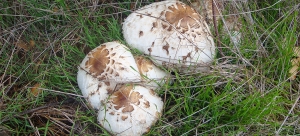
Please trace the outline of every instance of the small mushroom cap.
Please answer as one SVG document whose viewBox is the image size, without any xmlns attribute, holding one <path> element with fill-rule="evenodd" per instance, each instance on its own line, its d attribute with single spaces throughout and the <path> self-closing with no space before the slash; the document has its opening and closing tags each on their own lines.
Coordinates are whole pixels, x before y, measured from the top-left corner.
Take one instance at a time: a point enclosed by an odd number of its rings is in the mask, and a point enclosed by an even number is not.
<svg viewBox="0 0 300 136">
<path fill-rule="evenodd" d="M 169 74 L 155 65 L 154 64 L 152 61 L 142 56 L 135 56 L 135 60 L 137 64 L 139 71 L 142 77 L 143 82 L 144 80 L 143 85 L 146 86 L 148 88 L 156 90 L 159 86 L 166 83 L 168 79 L 167 79 L 169 76 Z"/>
<path fill-rule="evenodd" d="M 116 42 L 107 42 L 97 47 L 87 54 L 80 65 L 81 70 L 82 69 L 94 77 L 100 80 L 112 80 L 118 83 L 126 83 L 129 81 L 131 82 L 136 81 L 140 81 L 140 77 L 139 74 L 138 69 L 133 56 L 129 50 L 126 46 L 120 43 Z"/>
<path fill-rule="evenodd" d="M 78 85 L 84 97 L 86 97 L 89 102 L 93 108 L 98 109 L 104 99 L 118 87 L 117 85 L 119 84 L 133 82 L 137 82 L 142 81 L 136 64 L 133 56 L 127 47 L 117 42 L 109 42 L 101 45 L 89 52 L 80 64 L 79 69 L 77 76 Z"/>
<path fill-rule="evenodd" d="M 98 117 L 99 122 L 106 130 L 110 131 L 113 135 L 132 136 L 138 136 L 149 131 L 150 127 L 159 119 L 162 113 L 163 103 L 160 97 L 156 96 L 155 92 L 142 86 L 124 85 L 117 91 L 112 94 L 108 99 L 103 107 L 99 110 Z"/>
<path fill-rule="evenodd" d="M 123 35 L 128 44 L 138 49 L 148 55 L 151 55 L 155 63 L 169 67 L 189 67 L 190 65 L 199 67 L 209 65 L 213 60 L 215 53 L 215 49 L 214 42 L 209 29 L 203 17 L 198 14 L 195 10 L 182 2 L 169 0 L 167 1 L 158 2 L 145 6 L 129 15 L 125 20 L 123 24 Z"/>
</svg>

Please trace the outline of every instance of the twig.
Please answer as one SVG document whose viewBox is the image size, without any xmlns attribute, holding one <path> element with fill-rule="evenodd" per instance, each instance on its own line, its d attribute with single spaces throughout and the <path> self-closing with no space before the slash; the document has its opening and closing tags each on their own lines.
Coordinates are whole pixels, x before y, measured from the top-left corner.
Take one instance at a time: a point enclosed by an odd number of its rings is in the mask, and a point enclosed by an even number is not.
<svg viewBox="0 0 300 136">
<path fill-rule="evenodd" d="M 222 51 L 222 48 L 219 46 L 221 46 L 220 41 L 220 39 L 217 26 L 217 22 L 215 14 L 215 4 L 214 0 L 212 0 L 212 7 L 213 21 L 215 32 L 217 39 L 217 46 L 220 53 L 223 59 L 224 56 L 225 58 L 225 56 Z"/>
<path fill-rule="evenodd" d="M 52 103 L 42 106 L 38 107 L 28 110 L 18 113 L 12 116 L 7 117 L 0 121 L 0 124 L 9 120 L 13 117 L 19 117 L 26 114 L 30 113 L 46 108 L 54 106 L 65 103 L 68 103 L 74 100 L 72 99 L 68 99 L 62 102 L 58 102 Z"/>
</svg>

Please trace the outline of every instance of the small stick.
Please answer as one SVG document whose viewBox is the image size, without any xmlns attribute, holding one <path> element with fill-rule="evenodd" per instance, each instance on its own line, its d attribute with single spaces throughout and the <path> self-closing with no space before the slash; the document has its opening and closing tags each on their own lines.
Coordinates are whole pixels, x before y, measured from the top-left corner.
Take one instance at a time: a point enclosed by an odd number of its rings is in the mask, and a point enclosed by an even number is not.
<svg viewBox="0 0 300 136">
<path fill-rule="evenodd" d="M 217 21 L 215 15 L 215 7 L 214 0 L 212 0 L 212 7 L 213 21 L 215 32 L 217 39 L 217 46 L 219 50 L 222 57 L 226 57 L 225 56 L 222 51 L 222 48 L 219 46 L 221 46 L 220 41 L 220 39 L 217 26 Z"/>
</svg>

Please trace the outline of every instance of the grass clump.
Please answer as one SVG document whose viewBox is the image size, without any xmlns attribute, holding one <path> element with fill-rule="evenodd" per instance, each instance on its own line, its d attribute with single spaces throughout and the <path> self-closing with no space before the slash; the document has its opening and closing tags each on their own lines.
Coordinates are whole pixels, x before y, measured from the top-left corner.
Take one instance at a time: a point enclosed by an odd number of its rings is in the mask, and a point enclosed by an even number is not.
<svg viewBox="0 0 300 136">
<path fill-rule="evenodd" d="M 98 125 L 95 111 L 89 108 L 82 97 L 76 81 L 77 67 L 81 61 L 88 52 L 102 43 L 116 40 L 126 44 L 123 39 L 121 28 L 121 23 L 130 11 L 154 1 L 141 2 L 117 1 L 93 3 L 89 1 L 73 1 L 63 0 L 38 2 L 30 1 L 3 1 L 0 5 L 0 103 L 0 134 L 5 135 L 110 135 L 107 131 Z M 215 39 L 221 41 L 222 52 L 225 56 L 217 59 L 210 72 L 205 74 L 197 73 L 190 75 L 180 75 L 175 72 L 173 83 L 163 87 L 159 92 L 165 103 L 165 108 L 162 117 L 146 135 L 275 135 L 299 135 L 299 76 L 294 80 L 289 80 L 291 64 L 290 60 L 295 57 L 293 53 L 293 48 L 299 45 L 299 0 L 295 1 L 249 1 L 245 3 L 231 3 L 241 18 L 241 28 L 242 40 L 238 46 L 233 44 L 228 36 L 228 32 L 222 31 L 222 23 L 219 23 L 220 37 Z"/>
</svg>

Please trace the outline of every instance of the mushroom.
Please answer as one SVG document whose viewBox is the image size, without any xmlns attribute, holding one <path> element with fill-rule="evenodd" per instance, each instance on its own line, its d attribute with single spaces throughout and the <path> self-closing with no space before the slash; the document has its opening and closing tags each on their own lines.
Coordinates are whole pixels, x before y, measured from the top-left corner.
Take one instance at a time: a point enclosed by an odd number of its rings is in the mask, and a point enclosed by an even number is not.
<svg viewBox="0 0 300 136">
<path fill-rule="evenodd" d="M 156 90 L 154 89 L 156 89 L 161 85 L 167 82 L 168 79 L 167 78 L 169 74 L 155 65 L 154 64 L 152 61 L 142 56 L 135 56 L 135 60 L 137 64 L 143 83 L 142 81 L 143 86 L 145 86 L 148 88 Z"/>
<path fill-rule="evenodd" d="M 89 102 L 93 108 L 98 109 L 101 105 L 101 101 L 107 98 L 109 94 L 113 92 L 117 87 L 118 89 L 118 84 L 133 82 L 140 82 L 141 80 L 140 74 L 139 74 L 137 65 L 136 65 L 134 57 L 126 46 L 117 42 L 108 42 L 99 46 L 88 53 L 79 66 L 79 70 L 77 76 L 78 85 L 84 97 L 86 97 Z"/>
<path fill-rule="evenodd" d="M 136 86 L 132 85 L 124 85 L 110 96 L 105 103 L 105 106 L 101 107 L 98 114 L 98 120 L 101 126 L 102 126 L 107 130 L 114 135 L 131 136 L 138 136 L 149 131 L 151 126 L 159 119 L 162 113 L 163 105 L 161 98 L 157 96 L 153 90 L 137 85 Z"/>
<path fill-rule="evenodd" d="M 89 52 L 83 60 L 80 65 L 79 70 L 77 76 L 78 85 L 83 95 L 87 100 L 93 108 L 97 109 L 101 106 L 101 102 L 108 97 L 108 95 L 125 83 L 133 83 L 140 84 L 154 90 L 158 88 L 160 83 L 165 83 L 167 79 L 166 78 L 168 74 L 156 66 L 149 60 L 141 56 L 134 57 L 126 46 L 117 42 L 109 42 L 101 45 Z"/>
<path fill-rule="evenodd" d="M 198 70 L 203 71 L 207 70 L 207 66 L 212 63 L 215 53 L 215 45 L 208 26 L 203 17 L 198 14 L 193 8 L 179 1 L 168 0 L 168 1 L 157 2 L 141 8 L 130 14 L 123 23 L 123 34 L 126 41 L 129 45 L 141 51 L 146 54 L 151 56 L 153 61 L 157 64 L 171 68 L 175 67 L 182 71 L 186 71 L 187 68 L 195 68 Z"/>
<path fill-rule="evenodd" d="M 166 79 L 165 78 L 168 74 L 154 65 L 151 61 L 141 56 L 134 57 L 126 46 L 116 42 L 109 42 L 103 44 L 89 52 L 83 60 L 80 65 L 77 77 L 78 85 L 81 90 L 83 95 L 87 100 L 91 107 L 98 110 L 98 119 L 100 124 L 106 129 L 115 135 L 141 135 L 149 130 L 152 124 L 154 124 L 160 116 L 163 108 L 163 103 L 160 97 L 156 96 L 154 90 L 159 87 L 158 82 L 166 83 Z M 143 86 L 136 84 L 142 84 Z"/>
</svg>

